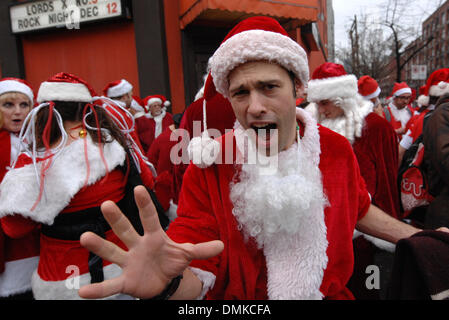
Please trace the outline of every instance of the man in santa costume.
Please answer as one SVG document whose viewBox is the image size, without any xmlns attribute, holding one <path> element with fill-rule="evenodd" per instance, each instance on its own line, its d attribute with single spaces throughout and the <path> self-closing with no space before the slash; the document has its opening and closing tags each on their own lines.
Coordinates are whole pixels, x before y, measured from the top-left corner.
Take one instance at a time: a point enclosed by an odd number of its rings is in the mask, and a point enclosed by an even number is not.
<svg viewBox="0 0 449 320">
<path fill-rule="evenodd" d="M 418 99 L 418 104 L 425 108 L 418 114 L 413 117 L 410 121 L 409 128 L 402 138 L 399 145 L 399 163 L 401 163 L 405 151 L 409 149 L 422 133 L 423 129 L 424 119 L 428 113 L 433 112 L 438 99 L 449 92 L 449 68 L 443 68 L 435 71 L 430 75 L 422 92 Z"/>
<path fill-rule="evenodd" d="M 409 104 L 412 96 L 412 91 L 410 87 L 404 82 L 400 83 L 395 83 L 393 88 L 392 95 L 390 102 L 384 109 L 384 116 L 387 121 L 392 125 L 396 132 L 398 137 L 399 142 L 402 138 L 403 134 L 408 130 L 408 124 L 414 112 L 409 108 Z"/>
<path fill-rule="evenodd" d="M 135 114 L 136 122 L 136 130 L 145 153 L 148 153 L 152 143 L 166 128 L 173 124 L 172 114 L 167 111 L 167 107 L 172 104 L 162 95 L 153 95 L 146 97 L 143 101 L 147 112 L 140 112 Z"/>
<path fill-rule="evenodd" d="M 31 286 L 31 276 L 33 272 L 37 267 L 39 256 L 39 231 L 33 226 L 30 233 L 26 234 L 17 233 L 9 227 L 5 218 L 0 218 L 0 299 L 4 298 L 15 299 L 32 299 Z M 20 145 L 18 136 L 26 118 L 34 104 L 34 92 L 30 85 L 24 80 L 15 78 L 5 78 L 0 81 L 0 113 L 2 120 L 3 126 L 0 126 L 0 144 L 2 152 L 0 154 L 0 182 L 8 170 L 16 160 L 19 154 L 20 149 Z"/>
<path fill-rule="evenodd" d="M 315 70 L 308 85 L 308 100 L 312 102 L 307 108 L 314 116 L 320 124 L 346 137 L 352 146 L 359 165 L 361 174 L 366 183 L 367 189 L 371 196 L 371 202 L 385 212 L 395 218 L 401 217 L 398 191 L 396 187 L 398 155 L 398 146 L 396 133 L 388 122 L 373 111 L 373 103 L 359 94 L 360 84 L 354 75 L 348 75 L 341 64 L 325 63 Z M 394 251 L 394 247 L 377 239 L 368 236 L 360 237 L 361 233 L 356 232 L 354 243 L 354 250 L 356 264 L 350 286 L 357 298 L 369 299 L 379 299 L 378 291 L 368 290 L 365 285 L 365 271 L 367 266 L 374 264 L 374 256 L 377 250 L 372 243 L 390 251 Z M 371 91 L 371 95 L 364 95 L 376 100 Z"/>
<path fill-rule="evenodd" d="M 110 98 L 118 103 L 123 107 L 127 109 L 134 115 L 139 112 L 144 112 L 144 107 L 142 106 L 142 102 L 140 98 L 136 96 L 133 96 L 133 87 L 131 83 L 124 79 L 119 80 L 107 84 L 103 91 L 104 96 Z"/>
<path fill-rule="evenodd" d="M 383 107 L 379 98 L 381 90 L 376 80 L 369 76 L 366 75 L 361 77 L 358 81 L 358 89 L 359 93 L 363 98 L 372 102 L 373 104 L 373 111 L 380 116 L 383 117 Z"/>
<path fill-rule="evenodd" d="M 124 267 L 123 277 L 81 288 L 78 294 L 87 298 L 107 296 L 122 291 L 142 298 L 223 299 L 349 299 L 354 297 L 345 287 L 353 269 L 352 238 L 355 226 L 368 233 L 379 235 L 392 242 L 415 233 L 417 229 L 396 220 L 372 205 L 351 146 L 345 138 L 319 125 L 306 111 L 295 108 L 296 98 L 301 95 L 308 80 L 308 64 L 306 52 L 287 33 L 276 20 L 266 17 L 253 17 L 240 22 L 227 36 L 210 61 L 210 76 L 217 91 L 230 100 L 236 116 L 235 130 L 212 142 L 206 139 L 204 146 L 207 155 L 215 159 L 211 164 L 209 157 L 190 165 L 185 174 L 179 201 L 178 216 L 166 233 L 158 226 L 150 199 L 141 186 L 134 189 L 146 235 L 140 237 L 112 203 L 103 203 L 103 213 L 117 234 L 129 246 L 127 252 L 91 233 L 82 234 L 81 243 L 101 256 L 110 258 Z M 214 142 L 219 143 L 219 154 L 207 154 L 216 147 Z"/>
</svg>

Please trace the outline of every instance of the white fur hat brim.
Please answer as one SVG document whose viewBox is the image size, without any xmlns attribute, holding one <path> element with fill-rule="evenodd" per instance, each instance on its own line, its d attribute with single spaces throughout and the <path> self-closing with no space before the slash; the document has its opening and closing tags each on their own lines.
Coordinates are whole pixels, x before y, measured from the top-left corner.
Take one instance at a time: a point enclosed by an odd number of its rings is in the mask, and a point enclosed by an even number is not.
<svg viewBox="0 0 449 320">
<path fill-rule="evenodd" d="M 38 92 L 37 101 L 39 103 L 50 101 L 59 101 L 82 102 L 92 102 L 93 98 L 89 90 L 85 85 L 80 83 L 58 82 L 43 82 L 40 87 Z"/>
<path fill-rule="evenodd" d="M 216 51 L 209 61 L 209 65 L 216 89 L 220 93 L 229 99 L 229 91 L 228 76 L 231 71 L 243 63 L 254 61 L 267 61 L 277 63 L 286 69 L 293 72 L 300 81 L 305 85 L 309 78 L 309 69 L 307 55 L 303 48 L 296 42 L 286 36 L 276 32 L 261 30 L 249 30 L 237 34 L 226 40 Z"/>
<path fill-rule="evenodd" d="M 374 93 L 364 96 L 363 97 L 368 100 L 376 98 L 380 95 L 381 91 L 380 87 L 378 87 L 376 91 Z"/>
<path fill-rule="evenodd" d="M 133 86 L 127 81 L 123 79 L 124 80 L 121 80 L 119 84 L 108 89 L 107 94 L 108 97 L 113 98 L 119 97 L 124 95 L 125 94 L 130 92 L 133 90 Z"/>
<path fill-rule="evenodd" d="M 0 95 L 11 92 L 16 92 L 24 94 L 29 98 L 32 103 L 33 103 L 34 99 L 34 95 L 32 89 L 26 85 L 20 82 L 13 80 L 5 80 L 0 82 Z"/>
<path fill-rule="evenodd" d="M 438 85 L 434 85 L 429 88 L 429 95 L 431 96 L 435 96 L 440 97 L 448 93 L 449 93 L 449 83 L 447 82 L 441 81 Z"/>
<path fill-rule="evenodd" d="M 349 98 L 354 97 L 358 94 L 358 90 L 357 79 L 354 75 L 344 75 L 342 76 L 334 77 L 322 79 L 318 79 L 310 80 L 308 84 L 307 93 L 307 97 L 308 101 L 313 102 L 317 102 L 325 100 L 330 100 L 338 97 L 341 98 Z"/>
</svg>

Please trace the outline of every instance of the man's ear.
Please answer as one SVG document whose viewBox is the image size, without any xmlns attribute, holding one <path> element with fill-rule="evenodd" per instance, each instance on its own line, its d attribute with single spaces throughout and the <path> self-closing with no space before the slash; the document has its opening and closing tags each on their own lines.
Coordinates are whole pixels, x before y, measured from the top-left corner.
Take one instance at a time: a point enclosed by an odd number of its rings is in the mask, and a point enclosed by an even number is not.
<svg viewBox="0 0 449 320">
<path fill-rule="evenodd" d="M 305 97 L 305 88 L 301 81 L 299 79 L 295 78 L 294 82 L 295 86 L 296 98 L 300 98 L 304 99 Z"/>
</svg>

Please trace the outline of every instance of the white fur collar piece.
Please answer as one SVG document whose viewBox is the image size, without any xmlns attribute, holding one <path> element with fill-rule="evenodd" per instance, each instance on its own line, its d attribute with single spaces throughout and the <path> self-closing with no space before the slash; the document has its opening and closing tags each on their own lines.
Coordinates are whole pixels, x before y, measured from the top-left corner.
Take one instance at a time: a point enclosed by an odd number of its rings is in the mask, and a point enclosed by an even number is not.
<svg viewBox="0 0 449 320">
<path fill-rule="evenodd" d="M 44 182 L 44 192 L 41 200 L 33 212 L 31 209 L 38 198 L 40 191 L 34 165 L 30 164 L 23 167 L 11 170 L 6 174 L 0 186 L 0 217 L 10 214 L 20 214 L 41 223 L 52 224 L 56 216 L 69 204 L 72 199 L 84 185 L 87 175 L 87 168 L 84 150 L 84 139 L 79 139 L 64 148 L 58 156 L 54 158 L 51 166 L 47 171 Z M 90 170 L 87 185 L 92 185 L 106 175 L 106 169 L 101 157 L 98 146 L 87 135 L 87 155 L 89 160 Z M 126 158 L 126 152 L 117 141 L 103 145 L 103 151 L 109 171 L 124 163 Z M 43 162 L 39 162 L 36 168 L 39 175 Z"/>
</svg>

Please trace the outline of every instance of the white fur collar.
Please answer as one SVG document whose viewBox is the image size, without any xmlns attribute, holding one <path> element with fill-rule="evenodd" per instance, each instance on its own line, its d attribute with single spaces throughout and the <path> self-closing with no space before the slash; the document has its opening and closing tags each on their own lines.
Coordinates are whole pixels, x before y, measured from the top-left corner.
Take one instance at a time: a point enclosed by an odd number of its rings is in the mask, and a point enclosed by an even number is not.
<svg viewBox="0 0 449 320">
<path fill-rule="evenodd" d="M 328 246 L 327 233 L 324 217 L 324 208 L 326 204 L 321 201 L 313 201 L 310 206 L 307 217 L 307 224 L 302 224 L 299 231 L 293 234 L 285 232 L 278 232 L 263 242 L 263 251 L 265 256 L 267 268 L 267 288 L 269 300 L 318 300 L 324 298 L 320 290 L 328 259 L 326 252 Z M 315 120 L 304 110 L 296 108 L 296 118 L 305 125 L 304 136 L 298 142 L 298 164 L 308 162 L 313 169 L 308 171 L 308 177 L 318 182 L 322 189 L 322 179 L 319 167 L 321 150 L 318 126 Z M 238 223 L 242 218 L 236 210 L 233 210 Z M 237 142 L 237 147 L 240 154 L 247 153 L 241 149 L 242 145 Z M 239 125 L 237 123 L 235 133 L 239 136 Z"/>
<path fill-rule="evenodd" d="M 79 139 L 64 148 L 58 156 L 53 160 L 53 164 L 47 172 L 44 182 L 44 193 L 41 200 L 34 211 L 30 211 L 37 199 L 40 191 L 37 180 L 34 164 L 11 170 L 6 174 L 0 186 L 0 217 L 10 214 L 19 214 L 45 224 L 52 224 L 55 217 L 69 204 L 71 200 L 84 185 L 87 173 L 84 151 L 84 139 Z M 87 143 L 87 151 L 90 167 L 88 185 L 92 185 L 106 175 L 106 170 L 97 145 L 93 143 L 89 135 L 86 139 Z M 105 143 L 103 151 L 109 171 L 125 163 L 126 152 L 118 142 Z M 43 162 L 39 162 L 36 166 L 39 174 Z"/>
</svg>

